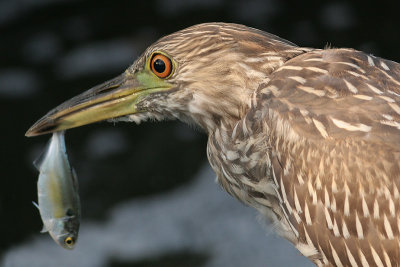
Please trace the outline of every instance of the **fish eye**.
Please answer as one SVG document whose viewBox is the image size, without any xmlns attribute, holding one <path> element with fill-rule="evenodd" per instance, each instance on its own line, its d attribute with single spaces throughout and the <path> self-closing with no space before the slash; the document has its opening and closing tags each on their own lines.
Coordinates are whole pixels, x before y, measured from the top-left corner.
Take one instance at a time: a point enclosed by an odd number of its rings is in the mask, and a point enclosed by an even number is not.
<svg viewBox="0 0 400 267">
<path fill-rule="evenodd" d="M 155 53 L 152 57 L 150 63 L 150 67 L 152 71 L 157 77 L 162 78 L 166 78 L 170 76 L 172 72 L 173 68 L 171 59 L 164 55 L 163 54 Z"/>
<path fill-rule="evenodd" d="M 70 247 L 74 245 L 74 239 L 72 237 L 69 237 L 65 238 L 64 242 L 66 245 Z"/>
</svg>

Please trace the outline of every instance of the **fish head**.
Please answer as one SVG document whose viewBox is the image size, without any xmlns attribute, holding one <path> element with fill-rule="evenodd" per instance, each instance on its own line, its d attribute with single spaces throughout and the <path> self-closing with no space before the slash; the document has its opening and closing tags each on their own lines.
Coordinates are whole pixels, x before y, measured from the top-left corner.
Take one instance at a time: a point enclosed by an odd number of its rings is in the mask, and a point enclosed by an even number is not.
<svg viewBox="0 0 400 267">
<path fill-rule="evenodd" d="M 49 232 L 54 241 L 62 247 L 66 249 L 72 249 L 74 248 L 77 241 L 79 228 L 79 218 L 76 216 L 68 216 L 58 219 L 56 219 L 56 223 L 54 225 L 53 229 L 49 230 Z"/>
</svg>

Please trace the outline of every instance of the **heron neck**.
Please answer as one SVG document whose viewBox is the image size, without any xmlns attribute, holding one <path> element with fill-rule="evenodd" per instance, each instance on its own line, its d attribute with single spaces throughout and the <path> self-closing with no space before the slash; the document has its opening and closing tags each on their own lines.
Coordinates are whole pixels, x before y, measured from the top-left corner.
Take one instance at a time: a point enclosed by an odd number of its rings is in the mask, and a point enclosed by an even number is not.
<svg viewBox="0 0 400 267">
<path fill-rule="evenodd" d="M 226 75 L 219 75 L 217 80 L 208 74 L 210 78 L 206 88 L 203 83 L 193 83 L 190 89 L 191 99 L 188 104 L 186 116 L 190 118 L 196 124 L 203 128 L 209 134 L 213 133 L 216 129 L 222 125 L 232 129 L 237 122 L 243 119 L 249 110 L 252 104 L 257 98 L 256 90 L 263 84 L 268 84 L 271 74 L 280 67 L 287 61 L 307 51 L 307 49 L 303 48 L 294 47 L 286 53 L 280 51 L 274 56 L 269 56 L 268 64 L 264 62 L 254 65 L 253 62 L 246 64 L 239 60 L 231 62 L 232 70 Z"/>
</svg>

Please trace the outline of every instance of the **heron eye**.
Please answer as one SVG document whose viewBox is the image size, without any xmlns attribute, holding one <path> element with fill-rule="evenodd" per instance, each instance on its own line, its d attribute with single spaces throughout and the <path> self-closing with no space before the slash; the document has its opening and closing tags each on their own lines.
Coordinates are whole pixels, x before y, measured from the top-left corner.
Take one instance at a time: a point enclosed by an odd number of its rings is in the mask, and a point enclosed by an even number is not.
<svg viewBox="0 0 400 267">
<path fill-rule="evenodd" d="M 151 69 L 155 75 L 161 78 L 165 78 L 169 76 L 171 74 L 172 70 L 172 63 L 170 59 L 164 55 L 160 54 L 155 54 L 152 58 L 150 63 Z"/>
<path fill-rule="evenodd" d="M 72 237 L 67 237 L 64 241 L 65 244 L 69 246 L 73 246 L 74 245 L 74 241 Z"/>
</svg>

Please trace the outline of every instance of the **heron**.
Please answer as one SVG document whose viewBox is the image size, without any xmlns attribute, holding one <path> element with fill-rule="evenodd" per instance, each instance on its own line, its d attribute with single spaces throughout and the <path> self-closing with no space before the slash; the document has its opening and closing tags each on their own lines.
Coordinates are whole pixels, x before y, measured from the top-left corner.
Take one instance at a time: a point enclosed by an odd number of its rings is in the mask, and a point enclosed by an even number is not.
<svg viewBox="0 0 400 267">
<path fill-rule="evenodd" d="M 226 23 L 206 23 L 193 26 L 161 38 L 149 47 L 123 74 L 76 96 L 56 107 L 35 123 L 27 132 L 26 136 L 34 136 L 68 129 L 104 120 L 141 122 L 150 119 L 160 120 L 175 119 L 198 126 L 208 135 L 207 152 L 209 163 L 217 175 L 217 181 L 228 193 L 257 210 L 272 222 L 277 233 L 288 240 L 305 256 L 318 266 L 400 266 L 400 64 L 349 48 L 329 48 L 319 49 L 302 47 L 269 33 L 242 25 Z"/>
</svg>

